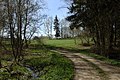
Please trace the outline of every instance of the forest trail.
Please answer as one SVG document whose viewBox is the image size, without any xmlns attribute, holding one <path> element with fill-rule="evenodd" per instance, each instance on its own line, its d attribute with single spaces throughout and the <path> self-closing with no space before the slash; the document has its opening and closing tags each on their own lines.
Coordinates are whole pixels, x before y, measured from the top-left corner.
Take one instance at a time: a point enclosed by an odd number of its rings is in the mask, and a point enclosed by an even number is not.
<svg viewBox="0 0 120 80">
<path fill-rule="evenodd" d="M 105 62 L 98 60 L 95 59 L 91 57 L 87 56 L 83 54 L 77 53 L 73 53 L 68 51 L 62 50 L 57 50 L 57 52 L 58 52 L 62 55 L 70 59 L 74 64 L 75 72 L 74 76 L 74 80 L 120 80 L 120 68 L 118 67 L 112 66 L 108 64 L 105 63 Z"/>
</svg>

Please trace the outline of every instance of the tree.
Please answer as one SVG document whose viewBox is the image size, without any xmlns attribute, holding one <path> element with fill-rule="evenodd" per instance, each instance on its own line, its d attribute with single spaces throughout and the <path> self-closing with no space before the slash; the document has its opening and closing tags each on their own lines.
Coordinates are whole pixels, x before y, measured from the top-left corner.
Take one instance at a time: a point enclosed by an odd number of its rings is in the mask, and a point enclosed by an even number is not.
<svg viewBox="0 0 120 80">
<path fill-rule="evenodd" d="M 6 50 L 8 49 L 4 46 L 6 45 L 3 45 L 3 40 L 5 29 L 6 25 L 5 27 L 6 23 L 6 17 L 7 17 L 5 4 L 4 0 L 0 0 L 0 69 L 2 66 L 1 58 L 3 57 L 2 54 L 1 54 L 3 49 Z"/>
<path fill-rule="evenodd" d="M 22 58 L 24 54 L 25 49 L 27 49 L 28 41 L 31 37 L 32 39 L 33 34 L 36 32 L 38 24 L 40 20 L 39 17 L 41 16 L 37 16 L 40 14 L 36 14 L 41 10 L 43 5 L 39 5 L 37 1 L 29 0 L 2 0 L 2 3 L 0 0 L 0 4 L 1 4 L 5 5 L 0 8 L 1 9 L 2 7 L 2 12 L 0 12 L 0 15 L 3 15 L 1 19 L 0 17 L 0 30 L 2 29 L 3 34 L 4 32 L 3 33 L 4 29 L 6 32 L 4 33 L 9 34 L 11 49 L 11 53 L 12 53 L 14 57 L 14 61 L 19 62 Z M 1 41 L 0 43 L 1 45 Z"/>
<path fill-rule="evenodd" d="M 48 34 L 46 35 L 50 38 L 48 39 L 52 38 L 52 25 L 53 21 L 52 17 L 47 17 L 44 24 L 45 30 L 45 34 Z"/>
<path fill-rule="evenodd" d="M 70 30 L 69 26 L 69 22 L 65 19 L 61 19 L 59 23 L 60 26 L 60 30 L 61 38 L 65 38 L 72 37 L 72 33 L 74 33 Z"/>
<path fill-rule="evenodd" d="M 57 37 L 55 38 L 60 37 L 60 33 L 59 26 L 59 22 L 57 16 L 56 16 L 54 20 L 54 29 L 56 32 L 55 37 Z"/>
<path fill-rule="evenodd" d="M 102 55 L 109 56 L 113 51 L 114 47 L 118 46 L 117 39 L 119 42 L 120 38 L 118 38 L 119 32 L 118 34 L 119 30 L 118 26 L 119 24 L 120 18 L 118 18 L 120 15 L 120 13 L 119 8 L 120 10 L 119 4 L 120 4 L 119 0 L 114 0 L 116 1 L 110 0 L 104 0 L 106 1 L 100 0 L 64 0 L 66 1 L 70 1 L 71 5 L 68 7 L 69 11 L 70 14 L 71 12 L 71 15 L 66 18 L 67 20 L 71 22 L 71 29 L 73 29 L 75 27 L 81 27 L 85 30 L 89 30 L 90 34 L 91 36 L 92 34 L 92 37 L 95 43 L 95 47 L 97 48 L 97 53 L 100 53 Z"/>
</svg>

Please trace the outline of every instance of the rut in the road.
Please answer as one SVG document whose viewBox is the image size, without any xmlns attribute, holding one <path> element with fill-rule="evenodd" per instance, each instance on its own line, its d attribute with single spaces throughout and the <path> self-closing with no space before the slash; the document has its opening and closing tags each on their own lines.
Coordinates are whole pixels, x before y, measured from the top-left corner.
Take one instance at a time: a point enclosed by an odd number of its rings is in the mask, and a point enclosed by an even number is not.
<svg viewBox="0 0 120 80">
<path fill-rule="evenodd" d="M 88 62 L 86 61 L 82 58 L 77 55 L 70 53 L 60 53 L 63 55 L 72 60 L 74 64 L 75 69 L 74 80 L 107 80 L 105 76 L 100 76 L 105 73 L 97 73 L 99 72 L 95 69 L 97 68 L 92 66 L 94 65 L 92 65 Z"/>
<path fill-rule="evenodd" d="M 74 64 L 75 69 L 74 80 L 120 80 L 120 74 L 119 76 L 120 72 L 120 68 L 112 66 L 109 65 L 105 63 L 95 59 L 91 57 L 89 57 L 83 54 L 77 53 L 72 53 L 68 51 L 59 50 L 59 53 L 68 58 L 72 60 Z"/>
</svg>

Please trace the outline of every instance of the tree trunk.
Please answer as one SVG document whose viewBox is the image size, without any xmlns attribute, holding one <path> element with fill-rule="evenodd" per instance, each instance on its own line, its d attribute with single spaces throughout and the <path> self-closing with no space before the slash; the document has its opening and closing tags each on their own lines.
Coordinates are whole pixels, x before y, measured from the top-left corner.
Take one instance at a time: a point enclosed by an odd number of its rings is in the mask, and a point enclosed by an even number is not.
<svg viewBox="0 0 120 80">
<path fill-rule="evenodd" d="M 0 60 L 0 69 L 2 67 L 1 58 Z"/>
<path fill-rule="evenodd" d="M 99 33 L 98 26 L 96 26 L 96 44 L 95 44 L 97 49 L 97 53 L 101 54 L 100 53 L 100 37 Z"/>
<path fill-rule="evenodd" d="M 114 46 L 118 45 L 116 44 L 117 38 L 117 33 L 116 28 L 116 24 L 115 22 L 114 34 Z"/>
<path fill-rule="evenodd" d="M 110 25 L 109 27 L 110 31 L 109 37 L 108 41 L 109 40 L 108 44 L 109 42 L 108 46 L 108 56 L 111 56 L 109 54 L 112 54 L 113 48 L 113 42 L 114 36 L 113 32 L 114 34 L 113 25 Z"/>
</svg>

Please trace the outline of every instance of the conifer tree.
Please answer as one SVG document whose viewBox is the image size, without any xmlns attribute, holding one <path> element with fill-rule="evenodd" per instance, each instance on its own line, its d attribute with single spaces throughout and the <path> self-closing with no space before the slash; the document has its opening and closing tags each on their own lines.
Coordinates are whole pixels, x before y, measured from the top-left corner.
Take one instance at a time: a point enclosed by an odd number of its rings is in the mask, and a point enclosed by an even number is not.
<svg viewBox="0 0 120 80">
<path fill-rule="evenodd" d="M 55 37 L 57 37 L 55 38 L 60 37 L 60 33 L 59 26 L 59 21 L 57 17 L 57 15 L 54 20 L 54 29 L 56 32 Z"/>
</svg>

